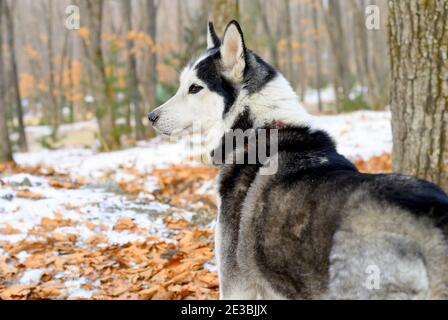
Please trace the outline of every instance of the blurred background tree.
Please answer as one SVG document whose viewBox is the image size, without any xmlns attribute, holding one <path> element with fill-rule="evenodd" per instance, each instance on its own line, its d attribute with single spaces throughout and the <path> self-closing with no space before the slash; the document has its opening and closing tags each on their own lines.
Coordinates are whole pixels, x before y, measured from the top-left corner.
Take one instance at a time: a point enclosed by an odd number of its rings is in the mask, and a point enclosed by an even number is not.
<svg viewBox="0 0 448 320">
<path fill-rule="evenodd" d="M 239 0 L 211 0 L 212 6 L 212 21 L 214 22 L 216 31 L 219 34 L 223 34 L 225 28 L 228 22 L 232 20 L 239 20 Z"/>
<path fill-rule="evenodd" d="M 5 77 L 3 69 L 3 35 L 0 31 L 0 141 L 1 145 L 0 150 L 0 162 L 8 162 L 13 160 L 12 156 L 12 152 L 7 121 L 7 117 L 4 98 L 4 88 L 5 84 L 4 81 Z M 2 26 L 2 21 L 4 8 L 4 0 L 0 0 L 0 26 Z"/>
<path fill-rule="evenodd" d="M 179 71 L 194 56 L 203 51 L 205 44 L 205 27 L 208 20 L 212 19 L 221 35 L 228 21 L 238 19 L 245 30 L 247 46 L 281 70 L 291 82 L 301 100 L 310 111 L 330 113 L 360 109 L 384 109 L 387 101 L 387 89 L 388 60 L 383 58 L 387 53 L 385 22 L 378 31 L 370 32 L 363 27 L 365 5 L 374 4 L 379 7 L 383 18 L 387 16 L 387 0 L 335 1 L 288 0 L 190 0 L 186 1 L 150 0 L 101 0 L 97 1 L 41 0 L 3 0 L 2 22 L 4 77 L 4 105 L 6 121 L 13 150 L 26 150 L 28 144 L 26 130 L 29 125 L 41 124 L 51 127 L 51 135 L 39 142 L 47 148 L 56 148 L 64 138 L 58 130 L 63 124 L 96 119 L 98 129 L 96 137 L 102 150 L 112 150 L 156 135 L 146 120 L 146 114 L 169 98 L 176 89 Z M 80 7 L 80 29 L 70 30 L 64 25 L 67 15 L 65 11 L 70 3 Z"/>
</svg>

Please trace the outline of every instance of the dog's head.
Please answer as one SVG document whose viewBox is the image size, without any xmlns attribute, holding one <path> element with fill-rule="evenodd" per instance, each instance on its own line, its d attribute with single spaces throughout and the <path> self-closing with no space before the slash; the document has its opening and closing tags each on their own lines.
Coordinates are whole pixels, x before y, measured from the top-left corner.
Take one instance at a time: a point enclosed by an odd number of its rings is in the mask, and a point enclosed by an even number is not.
<svg viewBox="0 0 448 320">
<path fill-rule="evenodd" d="M 258 56 L 246 48 L 243 33 L 239 24 L 235 21 L 231 21 L 226 28 L 221 41 L 216 34 L 212 23 L 208 23 L 207 34 L 207 49 L 203 54 L 185 67 L 180 77 L 180 85 L 176 94 L 172 98 L 149 114 L 149 118 L 155 129 L 164 134 L 169 135 L 189 129 L 197 123 L 204 132 L 216 131 L 211 135 L 216 135 L 222 130 L 238 127 L 242 122 L 245 128 L 261 126 L 272 123 L 285 121 L 292 122 L 302 121 L 307 114 L 299 104 L 296 95 L 287 81 L 280 73 Z"/>
</svg>

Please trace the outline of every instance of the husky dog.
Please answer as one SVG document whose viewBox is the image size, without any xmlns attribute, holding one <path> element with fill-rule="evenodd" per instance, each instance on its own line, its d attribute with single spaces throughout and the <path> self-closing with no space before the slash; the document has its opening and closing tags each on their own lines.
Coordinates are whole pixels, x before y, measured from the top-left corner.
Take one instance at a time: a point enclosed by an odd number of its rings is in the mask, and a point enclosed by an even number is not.
<svg viewBox="0 0 448 320">
<path fill-rule="evenodd" d="M 334 142 L 326 132 L 312 128 L 309 114 L 300 106 L 296 95 L 287 81 L 280 73 L 245 46 L 242 30 L 236 21 L 231 21 L 226 28 L 222 40 L 217 36 L 211 23 L 208 27 L 207 49 L 203 55 L 188 64 L 180 76 L 180 86 L 175 96 L 149 114 L 149 119 L 158 131 L 169 135 L 177 130 L 189 128 L 198 120 L 208 129 L 214 128 L 223 137 L 227 129 L 274 129 L 278 131 L 276 159 L 277 169 L 273 175 L 263 175 L 259 172 L 267 163 L 245 164 L 222 163 L 218 177 L 219 193 L 219 211 L 215 233 L 221 299 L 448 299 L 448 196 L 438 186 L 426 181 L 396 174 L 365 174 L 358 172 L 354 165 L 338 152 Z"/>
</svg>

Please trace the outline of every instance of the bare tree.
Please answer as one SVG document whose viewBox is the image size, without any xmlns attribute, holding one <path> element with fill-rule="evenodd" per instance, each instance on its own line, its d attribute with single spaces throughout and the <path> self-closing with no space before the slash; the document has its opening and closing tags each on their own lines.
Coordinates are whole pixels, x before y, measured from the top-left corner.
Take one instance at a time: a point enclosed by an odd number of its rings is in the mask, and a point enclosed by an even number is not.
<svg viewBox="0 0 448 320">
<path fill-rule="evenodd" d="M 320 29 L 318 17 L 318 5 L 320 5 L 316 2 L 312 4 L 312 16 L 314 32 L 314 38 L 313 40 L 315 53 L 316 75 L 316 85 L 318 100 L 318 109 L 321 113 L 323 110 L 321 95 L 322 79 L 321 63 L 320 34 Z"/>
<path fill-rule="evenodd" d="M 239 20 L 239 0 L 212 0 L 212 10 L 213 20 L 216 31 L 220 34 L 224 34 L 224 29 L 228 23 L 232 20 Z"/>
<path fill-rule="evenodd" d="M 60 110 L 56 96 L 55 64 L 54 47 L 53 43 L 54 37 L 53 32 L 54 12 L 54 5 L 53 0 L 47 0 L 44 6 L 44 10 L 47 16 L 46 17 L 47 45 L 47 52 L 48 74 L 48 100 L 51 106 L 51 115 L 52 137 L 55 141 L 57 134 L 58 129 L 60 122 Z"/>
<path fill-rule="evenodd" d="M 263 4 L 264 4 L 264 0 L 257 0 L 258 10 L 260 17 L 262 23 L 263 31 L 266 35 L 268 39 L 268 43 L 270 56 L 270 61 L 275 67 L 279 67 L 279 62 L 277 48 L 277 44 L 278 40 L 276 36 L 274 34 L 271 27 L 269 20 L 268 21 L 267 11 Z"/>
<path fill-rule="evenodd" d="M 157 21 L 158 5 L 155 0 L 146 0 L 146 11 L 148 16 L 147 31 L 153 42 L 155 48 L 150 48 L 148 55 L 148 82 L 146 86 L 147 90 L 147 98 L 149 102 L 149 110 L 152 110 L 157 107 L 157 99 L 156 93 L 158 80 L 157 61 L 157 51 L 155 45 L 157 42 Z M 149 132 L 148 136 L 150 137 L 155 135 L 155 131 L 151 128 L 147 131 Z"/>
<path fill-rule="evenodd" d="M 304 26 L 303 21 L 305 18 L 305 8 L 303 2 L 298 2 L 298 13 L 297 15 L 299 20 L 298 37 L 299 51 L 298 74 L 300 100 L 303 102 L 305 98 L 307 83 L 308 85 L 308 79 L 306 59 L 306 52 L 305 48 L 306 46 L 304 36 Z"/>
<path fill-rule="evenodd" d="M 350 92 L 350 81 L 351 74 L 348 60 L 349 58 L 347 49 L 346 36 L 343 29 L 343 21 L 341 9 L 341 1 L 328 1 L 323 0 L 322 5 L 326 26 L 330 41 L 334 63 L 335 70 L 334 71 L 334 84 L 338 97 L 339 102 L 342 97 L 348 97 Z"/>
<path fill-rule="evenodd" d="M 2 31 L 1 27 L 4 8 L 4 0 L 0 0 L 0 145 L 1 143 L 0 152 L 0 162 L 13 161 L 10 139 L 9 138 L 9 132 L 7 122 L 7 115 L 4 96 L 4 79 L 3 60 L 3 42 Z"/>
<path fill-rule="evenodd" d="M 393 152 L 393 166 L 395 171 L 428 179 L 440 185 L 448 192 L 448 65 L 446 61 L 448 54 L 448 1 L 440 0 L 428 1 L 418 0 L 408 1 L 389 1 L 389 39 L 392 73 L 390 105 L 392 112 Z"/>
<path fill-rule="evenodd" d="M 89 28 L 89 42 L 86 46 L 86 51 L 94 68 L 95 74 L 95 80 L 98 81 L 99 89 L 99 95 L 95 101 L 96 115 L 98 122 L 102 147 L 106 150 L 117 149 L 120 145 L 120 138 L 116 128 L 116 111 L 114 105 L 115 101 L 114 92 L 110 82 L 107 76 L 105 60 L 102 44 L 102 38 L 103 10 L 104 4 L 103 0 L 86 0 L 81 2 L 85 7 L 87 21 Z"/>
<path fill-rule="evenodd" d="M 384 33 L 376 31 L 368 31 L 365 25 L 365 14 L 364 9 L 367 1 L 351 0 L 349 3 L 352 11 L 354 28 L 354 51 L 353 49 L 356 68 L 357 79 L 364 88 L 368 88 L 366 96 L 368 105 L 373 109 L 383 109 L 386 102 L 388 91 L 388 67 L 387 60 L 383 55 L 383 51 L 386 51 L 384 47 L 386 43 L 386 39 L 381 39 Z M 372 45 L 376 48 L 374 55 L 371 49 Z M 372 42 L 370 45 L 369 40 Z"/>
<path fill-rule="evenodd" d="M 24 115 L 21 99 L 19 87 L 19 83 L 15 43 L 15 34 L 14 21 L 11 8 L 12 4 L 8 4 L 6 0 L 4 5 L 7 29 L 7 39 L 10 55 L 11 72 L 12 80 L 12 87 L 14 91 L 14 99 L 16 112 L 18 123 L 18 127 L 19 139 L 18 144 L 22 152 L 28 149 L 26 134 L 25 132 Z"/>
<path fill-rule="evenodd" d="M 142 99 L 139 90 L 139 83 L 137 75 L 137 62 L 135 54 L 132 52 L 133 46 L 132 40 L 128 38 L 126 45 L 127 49 L 128 77 L 128 82 L 129 102 L 134 106 L 135 137 L 137 140 L 141 140 L 145 138 L 145 128 L 142 121 L 143 114 L 142 109 Z M 132 2 L 127 0 L 122 1 L 124 9 L 124 15 L 126 20 L 126 24 L 128 32 L 133 30 L 132 21 Z"/>
<path fill-rule="evenodd" d="M 286 42 L 286 67 L 285 74 L 294 88 L 296 85 L 296 76 L 295 67 L 293 63 L 293 48 L 292 44 L 293 40 L 293 35 L 291 21 L 291 9 L 290 0 L 283 0 L 283 4 L 284 30 L 284 35 Z"/>
</svg>

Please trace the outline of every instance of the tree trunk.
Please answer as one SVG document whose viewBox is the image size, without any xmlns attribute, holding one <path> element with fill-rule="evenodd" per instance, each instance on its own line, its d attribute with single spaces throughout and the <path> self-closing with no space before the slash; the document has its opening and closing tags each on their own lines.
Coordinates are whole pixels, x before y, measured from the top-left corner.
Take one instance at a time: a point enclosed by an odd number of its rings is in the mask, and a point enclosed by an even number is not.
<svg viewBox="0 0 448 320">
<path fill-rule="evenodd" d="M 213 20 L 214 26 L 218 34 L 223 34 L 224 30 L 228 23 L 232 20 L 239 20 L 239 0 L 212 0 L 212 10 Z"/>
<path fill-rule="evenodd" d="M 346 41 L 342 23 L 342 18 L 341 5 L 340 1 L 328 1 L 328 4 L 323 0 L 322 5 L 324 10 L 324 14 L 326 25 L 330 40 L 335 69 L 334 71 L 335 87 L 337 90 L 338 99 L 340 103 L 341 98 L 345 98 L 349 96 L 350 90 L 350 77 L 351 77 L 348 59 L 348 54 Z M 328 8 L 324 8 L 327 4 Z"/>
<path fill-rule="evenodd" d="M 293 88 L 295 88 L 297 83 L 296 82 L 296 74 L 293 62 L 293 38 L 291 22 L 291 11 L 290 0 L 283 0 L 284 20 L 284 35 L 287 42 L 286 53 L 286 73 L 285 73 Z"/>
<path fill-rule="evenodd" d="M 157 14 L 158 8 L 154 0 L 146 0 L 146 9 L 148 17 L 147 31 L 152 40 L 153 44 L 154 44 L 153 48 L 149 48 L 149 68 L 148 72 L 149 76 L 149 81 L 147 87 L 147 97 L 149 104 L 149 112 L 157 107 L 157 103 L 156 94 L 158 80 L 157 61 L 157 52 L 156 48 L 157 40 Z M 148 133 L 148 137 L 152 137 L 155 136 L 155 132 L 153 128 L 149 126 Z"/>
<path fill-rule="evenodd" d="M 51 123 L 52 131 L 51 136 L 54 142 L 56 139 L 58 130 L 60 122 L 60 112 L 58 104 L 56 97 L 56 93 L 55 72 L 54 67 L 55 63 L 54 58 L 53 33 L 53 8 L 54 10 L 53 0 L 48 0 L 46 4 L 47 18 L 46 29 L 47 27 L 47 46 L 48 80 L 48 89 L 49 101 L 51 105 Z"/>
<path fill-rule="evenodd" d="M 356 64 L 357 79 L 363 87 L 367 87 L 366 101 L 371 109 L 383 109 L 386 102 L 388 81 L 381 76 L 384 72 L 385 67 L 384 58 L 381 56 L 384 51 L 383 47 L 385 43 L 384 39 L 380 38 L 384 34 L 380 32 L 368 32 L 365 26 L 365 14 L 364 9 L 367 4 L 367 1 L 351 0 L 350 4 L 353 13 L 354 27 L 353 29 L 355 34 L 354 41 L 354 56 Z M 369 38 L 373 38 L 372 40 L 375 47 L 375 52 L 372 56 L 369 46 Z"/>
<path fill-rule="evenodd" d="M 305 33 L 303 21 L 307 18 L 304 12 L 305 8 L 303 3 L 298 3 L 298 18 L 300 22 L 299 27 L 298 33 L 299 53 L 298 71 L 299 81 L 299 93 L 301 103 L 305 100 L 306 91 L 308 80 L 308 76 L 306 58 L 306 53 L 305 49 L 306 47 L 304 33 Z"/>
<path fill-rule="evenodd" d="M 137 75 L 137 62 L 135 54 L 132 52 L 133 46 L 133 41 L 129 38 L 126 43 L 128 56 L 128 89 L 129 99 L 128 103 L 132 104 L 134 108 L 135 136 L 136 140 L 143 140 L 145 137 L 145 128 L 143 125 L 142 119 L 143 115 L 141 101 L 142 103 L 142 99 L 139 90 L 139 83 Z M 132 23 L 132 5 L 131 1 L 125 0 L 122 2 L 124 6 L 124 13 L 126 20 L 127 31 L 129 32 L 133 30 Z"/>
<path fill-rule="evenodd" d="M 368 69 L 369 65 L 368 56 L 368 43 L 367 30 L 365 26 L 365 17 L 364 10 L 365 4 L 357 0 L 351 0 L 349 3 L 351 7 L 352 11 L 353 19 L 354 41 L 354 54 L 356 66 L 357 79 L 362 86 L 368 86 L 367 78 L 370 70 Z"/>
<path fill-rule="evenodd" d="M 313 41 L 314 45 L 316 64 L 316 87 L 318 98 L 318 109 L 321 113 L 323 110 L 321 95 L 321 88 L 322 84 L 321 77 L 322 79 L 321 65 L 321 61 L 320 38 L 320 33 L 318 17 L 317 12 L 318 14 L 318 3 L 314 2 L 316 3 L 312 3 L 312 13 L 313 27 L 315 32 Z"/>
<path fill-rule="evenodd" d="M 116 129 L 114 101 L 114 93 L 106 72 L 106 68 L 101 38 L 102 32 L 103 8 L 103 0 L 85 0 L 86 10 L 89 14 L 88 19 L 90 34 L 89 44 L 87 50 L 90 60 L 95 67 L 97 81 L 100 86 L 100 94 L 98 98 L 95 102 L 96 107 L 96 115 L 98 122 L 100 134 L 101 144 L 104 150 L 108 150 L 117 149 L 120 145 L 120 138 Z"/>
<path fill-rule="evenodd" d="M 258 10 L 262 24 L 264 32 L 268 38 L 269 44 L 270 59 L 270 63 L 277 68 L 279 67 L 279 61 L 277 47 L 278 40 L 277 36 L 273 34 L 270 24 L 268 20 L 268 15 L 267 11 L 264 7 L 263 4 L 263 0 L 257 0 Z"/>
<path fill-rule="evenodd" d="M 74 65 L 75 49 L 75 39 L 74 37 L 70 37 L 69 41 L 69 65 L 68 63 L 69 71 L 69 86 L 68 90 L 69 114 L 69 122 L 74 124 L 75 120 L 75 102 L 74 98 L 75 94 L 75 88 L 74 73 L 73 69 Z"/>
<path fill-rule="evenodd" d="M 0 30 L 0 141 L 1 145 L 0 150 L 0 162 L 4 162 L 13 161 L 10 139 L 9 138 L 9 132 L 7 124 L 7 116 L 4 95 L 4 82 L 3 57 L 3 41 L 1 29 Z M 0 0 L 0 27 L 2 24 L 2 18 L 4 7 L 4 0 Z"/>
<path fill-rule="evenodd" d="M 389 43 L 392 73 L 390 105 L 392 113 L 393 151 L 393 165 L 394 171 L 415 176 L 432 181 L 448 191 L 448 66 L 447 62 L 448 52 L 448 1 L 442 0 L 427 1 L 423 0 L 413 0 L 409 1 L 389 1 Z"/>
<path fill-rule="evenodd" d="M 27 151 L 28 148 L 24 122 L 24 114 L 22 106 L 20 93 L 19 86 L 18 71 L 17 66 L 15 48 L 15 38 L 14 21 L 12 15 L 11 9 L 9 4 L 5 1 L 4 5 L 6 21 L 7 29 L 8 40 L 8 44 L 10 55 L 10 60 L 12 76 L 12 85 L 14 93 L 14 97 L 16 108 L 16 112 L 18 123 L 18 127 L 19 139 L 18 144 L 21 151 Z"/>
</svg>

